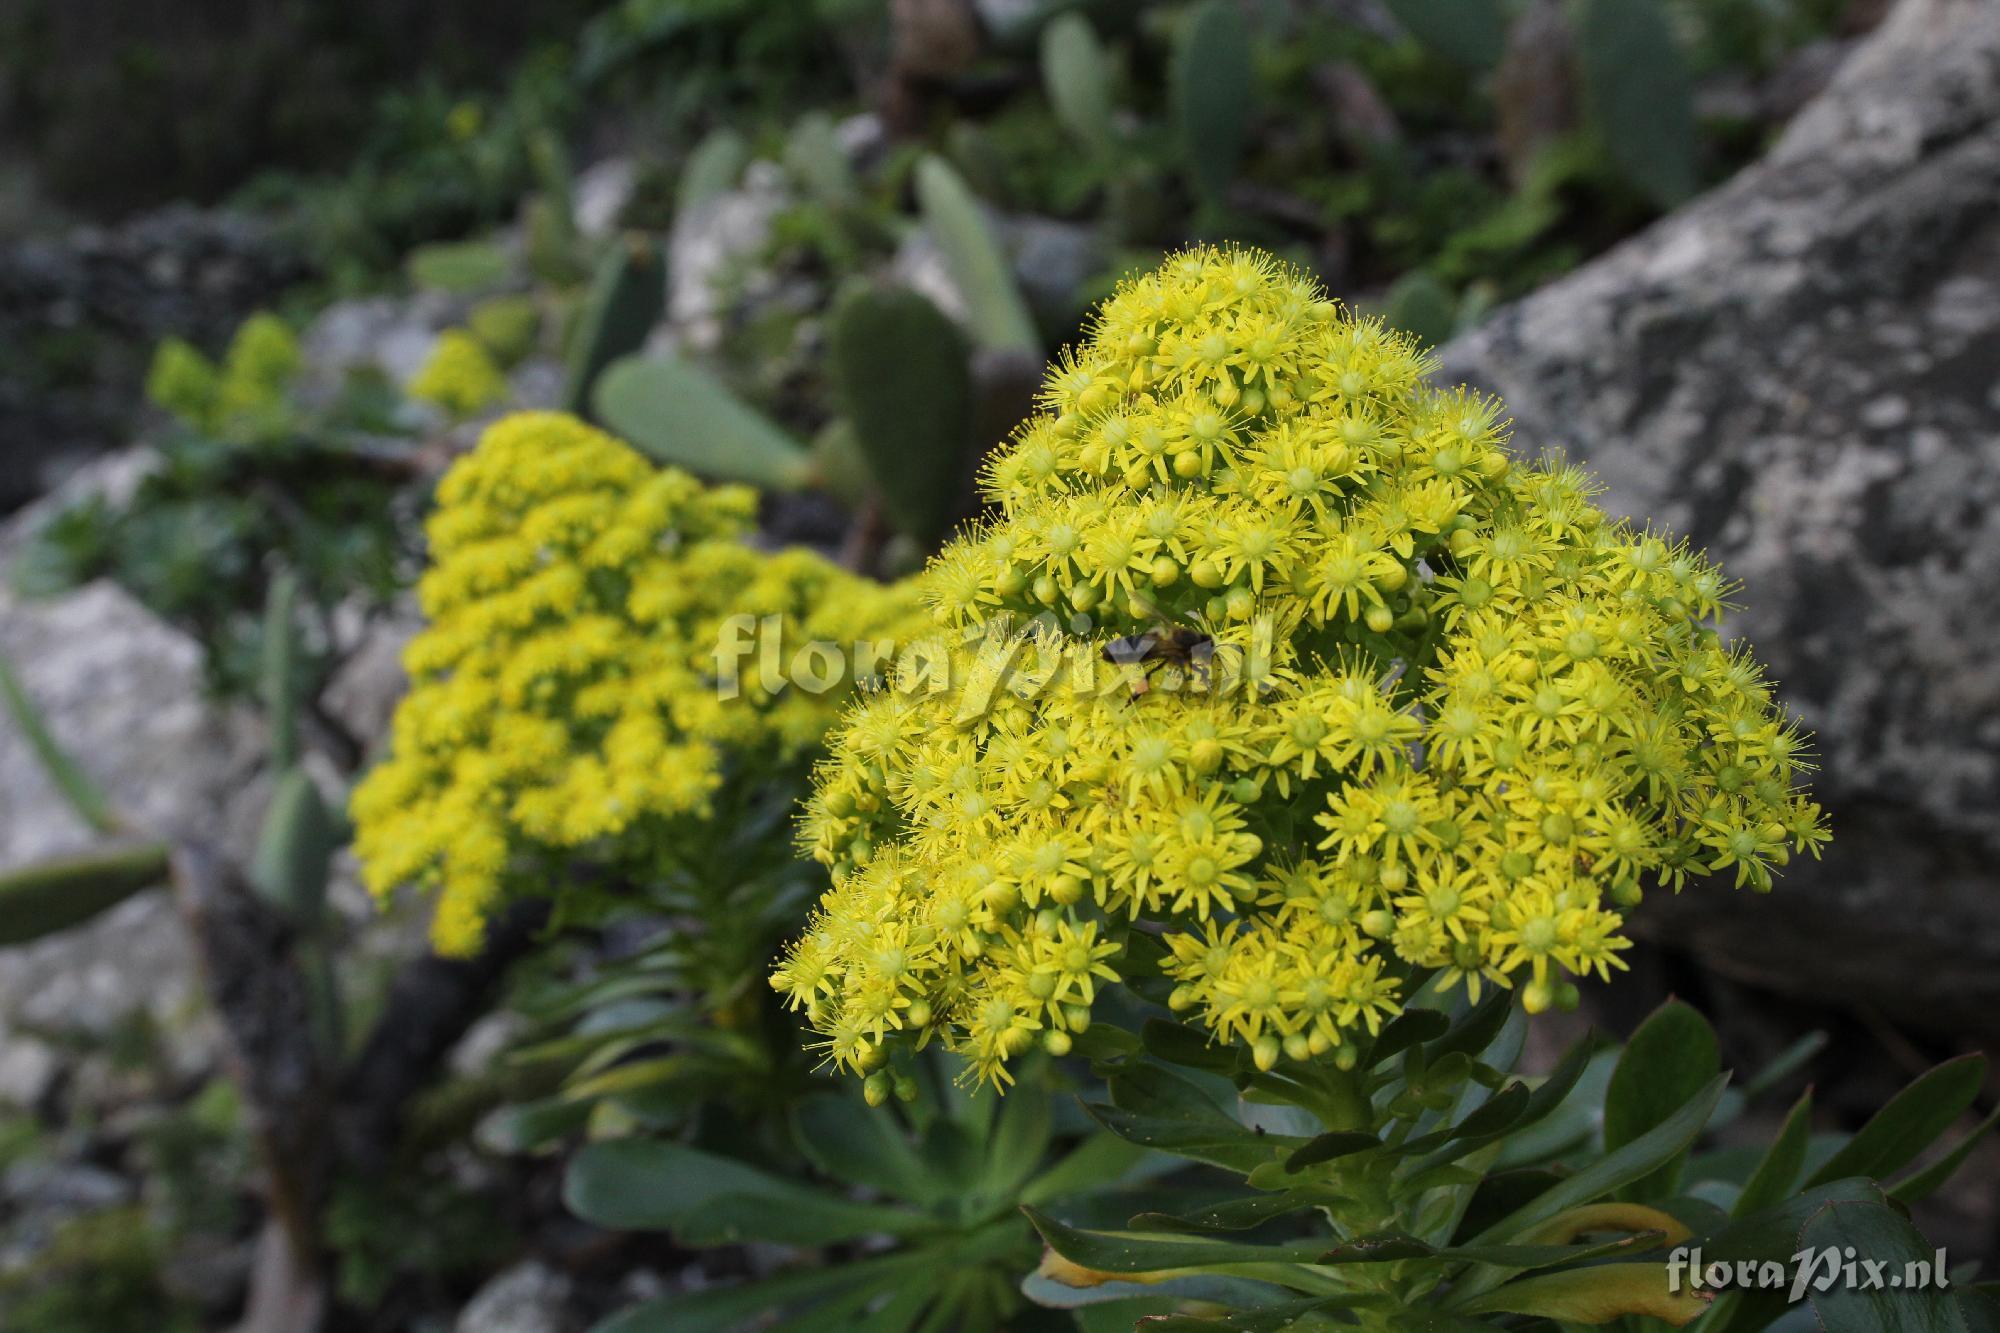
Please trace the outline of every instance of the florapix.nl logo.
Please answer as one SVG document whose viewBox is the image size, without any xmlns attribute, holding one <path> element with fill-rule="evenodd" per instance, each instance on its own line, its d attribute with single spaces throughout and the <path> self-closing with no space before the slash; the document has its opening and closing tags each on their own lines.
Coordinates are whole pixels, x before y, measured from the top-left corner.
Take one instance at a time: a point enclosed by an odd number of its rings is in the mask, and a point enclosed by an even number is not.
<svg viewBox="0 0 2000 1333">
<path fill-rule="evenodd" d="M 1786 1261 L 1706 1260 L 1701 1247 L 1680 1247 L 1670 1252 L 1667 1263 L 1668 1289 L 1676 1293 L 1689 1289 L 1718 1293 L 1733 1290 L 1785 1290 L 1790 1303 L 1802 1302 L 1809 1294 L 1839 1288 L 1860 1291 L 1909 1291 L 1944 1290 L 1950 1287 L 1946 1251 L 1940 1247 L 1932 1256 L 1904 1261 L 1869 1259 L 1851 1246 L 1801 1249 Z"/>
</svg>

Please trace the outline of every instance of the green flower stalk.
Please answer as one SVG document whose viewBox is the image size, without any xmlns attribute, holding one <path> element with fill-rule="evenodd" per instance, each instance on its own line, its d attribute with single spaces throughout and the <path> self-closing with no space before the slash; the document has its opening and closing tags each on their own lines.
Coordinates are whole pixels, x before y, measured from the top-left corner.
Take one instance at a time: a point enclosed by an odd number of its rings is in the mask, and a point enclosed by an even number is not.
<svg viewBox="0 0 2000 1333">
<path fill-rule="evenodd" d="M 1174 1007 L 1252 1053 L 1257 1067 L 1327 1055 L 1343 1066 L 1420 985 L 1516 988 L 1529 1012 L 1576 1001 L 1573 978 L 1619 968 L 1625 914 L 1645 889 L 1722 871 L 1753 890 L 1827 837 L 1821 811 L 1798 788 L 1808 748 L 1749 653 L 1718 634 L 1733 585 L 1685 544 L 1604 515 L 1582 470 L 1513 455 L 1500 403 L 1428 383 L 1432 362 L 1413 340 L 1341 310 L 1301 273 L 1258 252 L 1202 250 L 1180 254 L 1106 301 L 1086 342 L 1049 373 L 1040 410 L 991 463 L 983 480 L 998 517 L 951 542 L 920 579 L 941 631 L 931 660 L 904 659 L 884 690 L 859 700 L 839 727 L 803 822 L 803 843 L 833 871 L 833 888 L 772 978 L 848 1070 L 880 1072 L 894 1050 L 939 1040 L 994 1083 L 1035 1042 L 1064 1053 L 1105 985 L 1164 972 Z"/>
</svg>

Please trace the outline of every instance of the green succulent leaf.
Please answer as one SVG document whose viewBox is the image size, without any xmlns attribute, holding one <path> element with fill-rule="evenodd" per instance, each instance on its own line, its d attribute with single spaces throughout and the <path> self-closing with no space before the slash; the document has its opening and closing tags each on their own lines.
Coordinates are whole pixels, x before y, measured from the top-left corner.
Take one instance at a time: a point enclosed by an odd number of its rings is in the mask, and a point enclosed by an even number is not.
<svg viewBox="0 0 2000 1333">
<path fill-rule="evenodd" d="M 1955 1294 L 1934 1284 L 1925 1288 L 1903 1280 L 1916 1273 L 1912 1265 L 1934 1262 L 1938 1253 L 1897 1209 L 1883 1202 L 1829 1202 L 1808 1220 L 1800 1236 L 1800 1249 L 1817 1254 L 1853 1253 L 1861 1259 L 1887 1266 L 1875 1271 L 1880 1285 L 1866 1277 L 1850 1285 L 1839 1272 L 1820 1271 L 1828 1283 L 1822 1290 L 1816 1281 L 1810 1301 L 1822 1333 L 1877 1333 L 1888 1328 L 1900 1333 L 1967 1333 L 1966 1323 Z"/>
<path fill-rule="evenodd" d="M 120 831 L 121 823 L 102 792 L 51 733 L 41 713 L 4 657 L 0 657 L 0 699 L 49 777 L 80 818 L 96 833 L 113 834 Z"/>
<path fill-rule="evenodd" d="M 1968 1054 L 1942 1063 L 1918 1078 L 1896 1095 L 1808 1179 L 1808 1187 L 1851 1176 L 1865 1176 L 1882 1179 L 1911 1162 L 1942 1135 L 1972 1104 L 1984 1082 L 1987 1065 L 1984 1055 Z"/>
<path fill-rule="evenodd" d="M 1002 1101 L 986 1148 L 980 1190 L 987 1200 L 1012 1200 L 1040 1166 L 1051 1141 L 1052 1123 L 1049 1098 L 1031 1086 Z"/>
<path fill-rule="evenodd" d="M 1350 1155 L 1383 1147 L 1381 1140 L 1372 1134 L 1359 1131 L 1335 1131 L 1315 1136 L 1285 1159 L 1284 1165 L 1287 1172 L 1299 1172 L 1309 1167 Z"/>
<path fill-rule="evenodd" d="M 1698 167 L 1699 142 L 1695 117 L 1693 78 L 1678 43 L 1665 5 L 1659 0 L 1577 0 L 1576 46 L 1588 110 L 1613 164 L 1635 186 L 1661 207 L 1671 207 L 1694 194 L 1699 184 Z"/>
<path fill-rule="evenodd" d="M 1145 1162 L 1165 1163 L 1171 1159 L 1155 1158 L 1143 1149 L 1112 1133 L 1095 1133 L 1022 1187 L 1018 1197 L 1021 1202 L 1038 1205 L 1115 1187 Z"/>
<path fill-rule="evenodd" d="M 1129 1218 L 1128 1227 L 1136 1231 L 1172 1231 L 1202 1233 L 1248 1230 L 1274 1218 L 1288 1215 L 1337 1199 L 1338 1195 L 1329 1190 L 1307 1188 L 1281 1192 L 1253 1194 L 1212 1204 L 1184 1213 L 1144 1212 Z"/>
<path fill-rule="evenodd" d="M 344 840 L 341 824 L 320 793 L 317 785 L 303 769 L 295 765 L 278 775 L 266 810 L 249 873 L 250 885 L 302 932 L 316 931 L 323 918 L 332 859 Z"/>
<path fill-rule="evenodd" d="M 1811 1134 L 1812 1093 L 1809 1089 L 1794 1105 L 1739 1195 L 1732 1211 L 1735 1216 L 1746 1217 L 1781 1201 L 1797 1186 L 1803 1173 Z"/>
<path fill-rule="evenodd" d="M 931 154 L 920 161 L 916 171 L 916 193 L 925 225 L 944 257 L 947 268 L 968 303 L 972 339 L 982 348 L 1040 355 L 1040 342 L 1031 316 L 1015 282 L 1012 269 L 979 202 L 955 170 L 941 158 Z"/>
<path fill-rule="evenodd" d="M 1483 70 L 1497 64 L 1505 48 L 1507 15 L 1501 0 L 1385 0 L 1385 6 L 1400 24 L 1423 45 L 1458 64 Z"/>
<path fill-rule="evenodd" d="M 826 1175 L 851 1184 L 867 1186 L 893 1198 L 927 1205 L 939 1197 L 938 1181 L 927 1169 L 926 1163 L 886 1108 L 870 1108 L 856 1095 L 824 1093 L 807 1098 L 793 1110 L 794 1140 L 809 1161 Z"/>
<path fill-rule="evenodd" d="M 1442 1037 L 1452 1028 L 1451 1017 L 1439 1010 L 1413 1007 L 1406 1009 L 1385 1025 L 1376 1039 L 1369 1056 L 1372 1062 L 1378 1064 L 1415 1045 Z"/>
<path fill-rule="evenodd" d="M 1636 1030 L 1624 1048 L 1607 1089 L 1604 1116 L 1604 1146 L 1608 1152 L 1622 1148 L 1662 1123 L 1719 1074 L 1720 1066 L 1719 1046 L 1712 1028 L 1695 1009 L 1677 1000 L 1669 1000 L 1653 1012 Z M 1623 1189 L 1624 1197 L 1639 1200 L 1664 1198 L 1672 1193 L 1680 1177 L 1685 1154 L 1678 1154 Z"/>
<path fill-rule="evenodd" d="M 1424 1052 L 1427 1063 L 1434 1064 L 1449 1056 L 1462 1055 L 1470 1059 L 1479 1057 L 1499 1038 L 1516 1008 L 1512 991 L 1492 986 L 1481 999 L 1456 1018 L 1443 1036 L 1425 1043 Z"/>
<path fill-rule="evenodd" d="M 1146 1050 L 1166 1062 L 1188 1068 L 1233 1076 L 1244 1067 L 1244 1059 L 1242 1049 L 1235 1044 L 1219 1040 L 1184 1024 L 1158 1019 L 1148 1019 L 1141 1031 L 1141 1039 Z"/>
<path fill-rule="evenodd" d="M 1116 149 L 1112 79 L 1109 57 L 1084 14 L 1069 12 L 1059 15 L 1043 29 L 1040 48 L 1042 80 L 1049 104 L 1060 122 L 1089 151 L 1107 159 Z"/>
<path fill-rule="evenodd" d="M 687 468 L 705 477 L 742 482 L 769 489 L 795 489 L 807 483 L 811 470 L 810 455 L 791 436 L 741 401 L 704 372 L 686 362 L 666 357 L 632 356 L 612 364 L 599 380 L 594 396 L 595 415 L 612 431 L 657 461 Z"/>
<path fill-rule="evenodd" d="M 641 349 L 665 308 L 666 267 L 662 250 L 656 243 L 633 234 L 615 243 L 601 260 L 570 337 L 562 403 L 569 412 L 582 414 L 591 409 L 598 380 L 614 362 Z"/>
<path fill-rule="evenodd" d="M 812 111 L 800 117 L 787 138 L 784 151 L 784 164 L 787 170 L 813 200 L 825 207 L 836 210 L 850 207 L 858 197 L 860 187 L 846 154 L 840 144 L 832 118 L 823 111 Z"/>
<path fill-rule="evenodd" d="M 1456 1308 L 1467 1314 L 1511 1313 L 1536 1316 L 1582 1324 L 1603 1324 L 1627 1316 L 1646 1316 L 1680 1328 L 1708 1311 L 1710 1298 L 1684 1282 L 1674 1290 L 1666 1263 L 1613 1263 L 1517 1279 Z"/>
<path fill-rule="evenodd" d="M 0 873 L 0 946 L 24 943 L 77 926 L 139 892 L 163 883 L 169 876 L 168 848 L 163 844 L 143 843 L 47 860 Z"/>
<path fill-rule="evenodd" d="M 513 264 L 507 253 L 496 244 L 482 240 L 429 243 L 411 251 L 405 262 L 405 272 L 415 286 L 459 295 L 479 295 L 505 285 L 512 276 Z"/>
<path fill-rule="evenodd" d="M 1359 1293 L 1332 1296 L 1315 1296 L 1277 1302 L 1221 1316 L 1176 1313 L 1144 1320 L 1139 1326 L 1147 1333 L 1281 1333 L 1285 1330 L 1318 1325 L 1298 1322 L 1320 1314 L 1343 1310 L 1362 1309 L 1387 1303 L 1383 1298 Z M 1421 1333 L 1457 1333 L 1464 1328 L 1490 1333 L 1489 1328 L 1466 1321 L 1447 1323 L 1425 1323 Z M 1398 1333 L 1418 1333 L 1418 1326 L 1405 1322 L 1397 1322 Z"/>
<path fill-rule="evenodd" d="M 281 770 L 295 763 L 298 752 L 298 711 L 304 693 L 298 640 L 294 620 L 298 591 L 298 577 L 287 569 L 274 574 L 268 586 L 262 639 L 261 684 L 272 766 Z"/>
<path fill-rule="evenodd" d="M 629 1308 L 595 1325 L 590 1333 L 732 1333 L 746 1327 L 780 1327 L 764 1322 L 772 1313 L 819 1306 L 840 1297 L 891 1290 L 936 1268 L 936 1259 L 922 1249 L 789 1272 L 757 1282 L 678 1293 Z"/>
<path fill-rule="evenodd" d="M 922 295 L 903 287 L 863 284 L 848 290 L 834 308 L 828 328 L 830 369 L 878 493 L 895 525 L 927 546 L 943 534 L 957 511 L 967 482 L 971 397 L 970 351 L 955 325 Z"/>
<path fill-rule="evenodd" d="M 486 1151 L 501 1155 L 533 1152 L 553 1144 L 582 1129 L 591 1112 L 591 1104 L 558 1097 L 514 1104 L 498 1108 L 481 1120 L 474 1132 L 474 1141 Z"/>
<path fill-rule="evenodd" d="M 900 1208 L 855 1202 L 770 1175 L 739 1162 L 677 1143 L 647 1140 L 621 1140 L 590 1145 L 573 1157 L 565 1176 L 565 1203 L 579 1216 L 604 1227 L 621 1230 L 670 1230 L 687 1245 L 710 1245 L 756 1240 L 805 1245 L 827 1244 L 877 1234 L 921 1236 L 936 1225 L 927 1215 Z"/>
<path fill-rule="evenodd" d="M 1971 1153 L 2000 1120 L 2000 1110 L 1996 1110 L 1969 1132 L 1948 1152 L 1926 1167 L 1906 1175 L 1889 1189 L 1889 1198 L 1906 1205 L 1926 1199 L 1950 1179 L 1965 1162 Z"/>
<path fill-rule="evenodd" d="M 1727 1085 L 1727 1074 L 1715 1077 L 1673 1113 L 1646 1132 L 1601 1157 L 1474 1237 L 1476 1243 L 1500 1242 L 1517 1235 L 1574 1206 L 1600 1199 L 1643 1177 L 1680 1155 L 1701 1133 Z"/>
<path fill-rule="evenodd" d="M 705 135 L 690 153 L 683 167 L 676 194 L 677 211 L 684 213 L 733 188 L 750 160 L 750 145 L 736 129 L 723 125 Z"/>
<path fill-rule="evenodd" d="M 1228 0 L 1208 0 L 1181 28 L 1172 59 L 1171 90 L 1177 125 L 1191 178 L 1199 192 L 1208 200 L 1218 200 L 1236 176 L 1249 137 L 1256 104 L 1256 86 L 1249 32 L 1242 8 Z"/>
<path fill-rule="evenodd" d="M 1459 303 L 1450 290 L 1432 274 L 1423 269 L 1413 269 L 1397 280 L 1384 299 L 1383 318 L 1392 327 L 1414 335 L 1426 346 L 1436 346 L 1448 340 L 1457 328 Z"/>
<path fill-rule="evenodd" d="M 1089 1230 L 1071 1227 L 1033 1208 L 1024 1206 L 1022 1210 L 1051 1249 L 1065 1260 L 1094 1272 L 1121 1274 L 1147 1273 L 1194 1268 L 1223 1268 L 1246 1265 L 1317 1263 L 1325 1247 L 1321 1242 L 1301 1241 L 1264 1245 L 1214 1239 L 1185 1233 Z"/>
</svg>

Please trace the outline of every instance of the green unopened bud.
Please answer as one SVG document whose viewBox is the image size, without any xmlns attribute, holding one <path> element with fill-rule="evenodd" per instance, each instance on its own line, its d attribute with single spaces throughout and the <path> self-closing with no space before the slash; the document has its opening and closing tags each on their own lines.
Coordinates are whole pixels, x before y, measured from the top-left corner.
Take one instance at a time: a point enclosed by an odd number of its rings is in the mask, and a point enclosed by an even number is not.
<svg viewBox="0 0 2000 1333">
<path fill-rule="evenodd" d="M 1268 1071 L 1275 1067 L 1280 1055 L 1281 1047 L 1279 1040 L 1273 1035 L 1267 1034 L 1258 1038 L 1252 1048 L 1253 1060 L 1260 1071 Z"/>
<path fill-rule="evenodd" d="M 1057 1029 L 1051 1029 L 1044 1035 L 1044 1045 L 1051 1055 L 1061 1057 L 1069 1054 L 1073 1046 L 1072 1039 L 1067 1032 Z"/>
<path fill-rule="evenodd" d="M 871 1075 L 865 1079 L 863 1086 L 864 1099 L 870 1107 L 879 1107 L 885 1104 L 892 1092 L 892 1080 L 886 1072 Z"/>
</svg>

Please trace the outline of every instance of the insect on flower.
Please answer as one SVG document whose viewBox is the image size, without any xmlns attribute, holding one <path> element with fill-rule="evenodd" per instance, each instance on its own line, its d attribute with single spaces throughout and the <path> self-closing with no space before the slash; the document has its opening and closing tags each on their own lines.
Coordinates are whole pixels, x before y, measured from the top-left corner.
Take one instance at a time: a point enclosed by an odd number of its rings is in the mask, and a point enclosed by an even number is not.
<svg viewBox="0 0 2000 1333">
<path fill-rule="evenodd" d="M 1161 624 L 1147 631 L 1114 640 L 1103 649 L 1103 659 L 1116 666 L 1135 665 L 1146 669 L 1131 683 L 1134 698 L 1149 692 L 1151 672 L 1161 664 L 1172 664 L 1185 673 L 1197 675 L 1206 686 L 1215 648 L 1213 637 L 1202 631 L 1191 627 Z"/>
</svg>

